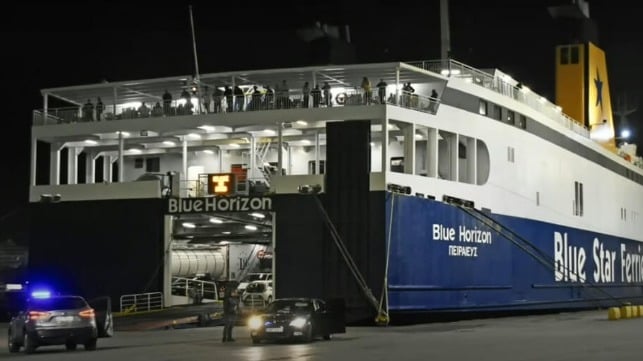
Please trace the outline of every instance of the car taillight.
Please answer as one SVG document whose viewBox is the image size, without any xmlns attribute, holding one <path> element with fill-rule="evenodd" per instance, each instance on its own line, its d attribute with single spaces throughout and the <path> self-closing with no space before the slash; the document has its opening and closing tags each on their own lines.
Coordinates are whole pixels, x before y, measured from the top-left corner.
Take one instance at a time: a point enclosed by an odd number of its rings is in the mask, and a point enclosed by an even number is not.
<svg viewBox="0 0 643 361">
<path fill-rule="evenodd" d="M 84 318 L 93 318 L 95 317 L 95 313 L 93 309 L 86 309 L 88 310 L 84 310 L 80 312 L 79 311 L 79 315 Z"/>
<path fill-rule="evenodd" d="M 47 318 L 49 314 L 48 312 L 34 311 L 29 311 L 28 316 L 30 320 L 39 320 Z"/>
</svg>

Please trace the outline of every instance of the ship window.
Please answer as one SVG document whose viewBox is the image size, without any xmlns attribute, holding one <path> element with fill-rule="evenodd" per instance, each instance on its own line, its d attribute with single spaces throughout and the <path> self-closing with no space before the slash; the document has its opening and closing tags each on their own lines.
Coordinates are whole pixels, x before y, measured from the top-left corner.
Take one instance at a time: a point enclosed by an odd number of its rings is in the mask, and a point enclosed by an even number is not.
<svg viewBox="0 0 643 361">
<path fill-rule="evenodd" d="M 146 172 L 160 172 L 160 158 L 158 157 L 154 157 L 152 158 L 148 158 L 145 160 L 146 166 L 145 165 Z"/>
<path fill-rule="evenodd" d="M 312 160 L 308 162 L 308 174 L 317 174 L 316 160 Z M 325 162 L 324 160 L 320 160 L 320 165 L 319 174 L 325 174 Z"/>
<path fill-rule="evenodd" d="M 626 212 L 627 213 L 625 208 L 621 208 L 621 220 L 626 221 L 627 217 L 627 216 Z"/>
<path fill-rule="evenodd" d="M 514 163 L 515 149 L 512 147 L 508 147 L 507 150 L 508 162 Z"/>
<path fill-rule="evenodd" d="M 438 152 L 438 178 L 448 180 L 457 181 L 458 151 L 458 143 L 457 134 L 444 131 L 439 131 Z"/>
<path fill-rule="evenodd" d="M 527 119 L 525 115 L 519 114 L 519 116 L 517 117 L 515 125 L 522 129 L 526 129 L 526 127 Z"/>
<path fill-rule="evenodd" d="M 539 192 L 536 192 L 536 205 L 539 206 L 540 204 L 540 196 Z"/>
<path fill-rule="evenodd" d="M 569 64 L 569 47 L 561 47 L 560 50 L 560 64 L 563 65 Z"/>
<path fill-rule="evenodd" d="M 483 141 L 478 139 L 476 143 L 476 160 L 477 158 L 476 167 L 476 184 L 481 185 L 485 184 L 489 178 L 490 168 L 490 162 L 489 153 L 488 149 L 486 145 Z"/>
<path fill-rule="evenodd" d="M 514 124 L 515 113 L 513 111 L 507 110 L 507 113 L 506 120 L 508 124 Z"/>
<path fill-rule="evenodd" d="M 487 103 L 485 100 L 480 100 L 479 107 L 479 114 L 483 115 L 487 115 L 488 104 Z"/>
<path fill-rule="evenodd" d="M 579 50 L 578 46 L 572 46 L 571 49 L 571 64 L 578 64 L 579 62 Z"/>
<path fill-rule="evenodd" d="M 393 172 L 398 172 L 403 173 L 404 171 L 404 157 L 391 157 L 390 160 L 390 171 Z"/>
<path fill-rule="evenodd" d="M 501 121 L 502 119 L 502 107 L 498 105 L 494 105 L 494 113 L 493 115 L 494 119 Z"/>
<path fill-rule="evenodd" d="M 583 184 L 580 182 L 574 182 L 575 188 L 574 209 L 574 215 L 583 217 Z"/>
<path fill-rule="evenodd" d="M 461 182 L 471 184 L 476 184 L 476 156 L 475 152 L 476 148 L 476 139 L 474 138 L 462 135 L 458 135 L 458 181 Z"/>
</svg>

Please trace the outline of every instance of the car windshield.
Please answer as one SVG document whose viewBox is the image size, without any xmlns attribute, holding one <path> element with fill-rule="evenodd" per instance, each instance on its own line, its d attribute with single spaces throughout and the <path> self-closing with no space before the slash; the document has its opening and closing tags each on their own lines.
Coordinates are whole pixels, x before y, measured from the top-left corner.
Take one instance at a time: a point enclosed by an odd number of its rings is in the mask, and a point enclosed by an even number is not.
<svg viewBox="0 0 643 361">
<path fill-rule="evenodd" d="M 260 293 L 264 292 L 266 287 L 265 284 L 261 283 L 252 283 L 248 285 L 246 289 L 246 292 L 253 293 Z"/>
<path fill-rule="evenodd" d="M 245 282 L 251 282 L 259 280 L 267 280 L 268 278 L 268 274 L 250 274 L 242 281 Z"/>
<path fill-rule="evenodd" d="M 84 308 L 88 305 L 82 298 L 76 297 L 51 297 L 53 298 L 35 299 L 31 299 L 29 302 L 29 309 L 52 310 L 56 310 L 77 309 Z"/>
<path fill-rule="evenodd" d="M 272 313 L 293 313 L 308 312 L 313 310 L 312 302 L 301 300 L 277 300 L 270 304 L 267 308 L 267 312 Z"/>
</svg>

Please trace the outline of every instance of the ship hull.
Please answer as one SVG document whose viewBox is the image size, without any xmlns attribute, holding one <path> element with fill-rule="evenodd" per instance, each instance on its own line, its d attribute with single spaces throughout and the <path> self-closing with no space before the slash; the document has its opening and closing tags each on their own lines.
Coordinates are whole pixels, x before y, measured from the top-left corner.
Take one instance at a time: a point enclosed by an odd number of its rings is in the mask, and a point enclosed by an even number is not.
<svg viewBox="0 0 643 361">
<path fill-rule="evenodd" d="M 604 307 L 631 302 L 640 302 L 643 298 L 642 267 L 640 242 L 575 228 L 505 215 L 468 211 L 454 205 L 422 198 L 386 193 L 386 238 L 389 245 L 387 278 L 388 282 L 389 310 L 394 311 L 497 311 Z"/>
</svg>

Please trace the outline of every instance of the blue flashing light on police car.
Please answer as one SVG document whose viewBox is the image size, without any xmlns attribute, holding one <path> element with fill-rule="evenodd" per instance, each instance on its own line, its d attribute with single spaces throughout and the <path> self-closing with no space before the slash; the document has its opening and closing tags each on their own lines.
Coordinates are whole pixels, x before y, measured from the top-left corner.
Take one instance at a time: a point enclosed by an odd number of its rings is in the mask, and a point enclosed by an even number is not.
<svg viewBox="0 0 643 361">
<path fill-rule="evenodd" d="M 31 297 L 37 299 L 46 299 L 51 297 L 51 292 L 47 290 L 36 290 L 38 291 L 34 291 L 31 293 Z"/>
</svg>

